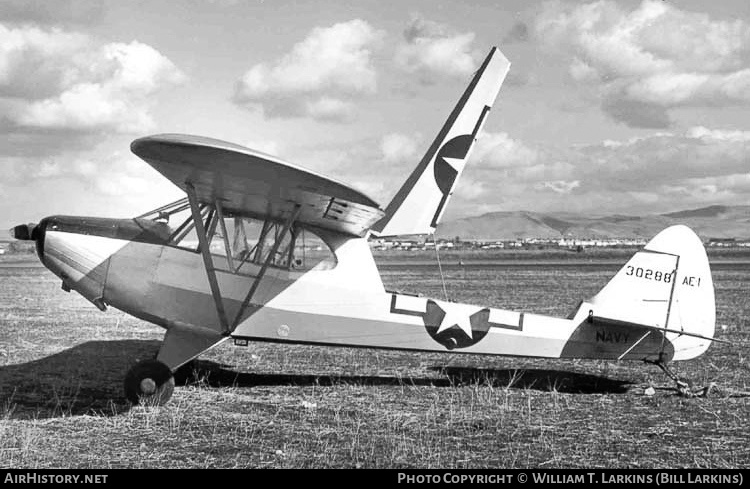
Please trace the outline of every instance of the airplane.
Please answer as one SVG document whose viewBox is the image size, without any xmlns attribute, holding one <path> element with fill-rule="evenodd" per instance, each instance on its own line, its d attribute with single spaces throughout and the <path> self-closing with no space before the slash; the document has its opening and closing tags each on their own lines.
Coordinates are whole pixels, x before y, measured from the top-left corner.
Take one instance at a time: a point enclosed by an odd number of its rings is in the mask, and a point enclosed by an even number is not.
<svg viewBox="0 0 750 489">
<path fill-rule="evenodd" d="M 131 219 L 61 216 L 46 217 L 37 224 L 21 224 L 12 230 L 15 239 L 34 241 L 40 261 L 61 279 L 64 291 L 76 291 L 104 312 L 110 306 L 167 330 L 156 357 L 136 363 L 124 376 L 125 397 L 133 403 L 165 404 L 173 394 L 177 369 L 228 339 L 242 346 L 254 341 L 546 358 L 636 360 L 655 363 L 686 391 L 691 389 L 669 369 L 668 362 L 694 358 L 704 353 L 715 339 L 715 300 L 710 268 L 702 241 L 682 224 L 665 229 L 639 250 L 595 297 L 581 301 L 568 317 L 560 318 L 460 303 L 385 290 L 368 242 L 373 237 L 434 234 L 510 66 L 505 56 L 493 46 L 427 152 L 384 210 L 371 198 L 347 184 L 233 143 L 191 135 L 161 134 L 135 139 L 130 150 L 185 192 L 185 198 Z"/>
</svg>

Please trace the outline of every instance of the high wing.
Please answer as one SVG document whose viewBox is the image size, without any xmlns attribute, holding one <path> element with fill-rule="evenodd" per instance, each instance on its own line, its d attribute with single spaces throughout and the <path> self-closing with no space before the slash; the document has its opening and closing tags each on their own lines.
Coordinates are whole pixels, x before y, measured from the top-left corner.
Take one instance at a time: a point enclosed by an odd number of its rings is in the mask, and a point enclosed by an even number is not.
<svg viewBox="0 0 750 489">
<path fill-rule="evenodd" d="M 192 184 L 199 202 L 209 204 L 220 201 L 225 211 L 234 215 L 273 220 L 284 222 L 300 207 L 296 222 L 355 236 L 363 236 L 384 214 L 376 202 L 364 194 L 343 183 L 285 162 L 276 158 L 229 142 L 197 136 L 174 134 L 160 134 L 135 140 L 131 145 L 132 151 L 176 185 L 187 192 L 187 186 Z"/>
</svg>

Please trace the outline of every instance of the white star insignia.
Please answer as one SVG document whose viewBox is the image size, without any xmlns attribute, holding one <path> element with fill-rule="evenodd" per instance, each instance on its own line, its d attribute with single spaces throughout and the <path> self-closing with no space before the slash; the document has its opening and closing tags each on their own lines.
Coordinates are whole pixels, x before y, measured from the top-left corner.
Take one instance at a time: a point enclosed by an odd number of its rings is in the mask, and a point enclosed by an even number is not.
<svg viewBox="0 0 750 489">
<path fill-rule="evenodd" d="M 470 319 L 472 314 L 468 314 L 465 310 L 458 310 L 449 306 L 445 307 L 441 306 L 441 308 L 446 313 L 436 333 L 437 334 L 454 326 L 456 326 L 466 333 L 469 338 L 473 339 L 473 333 Z"/>
<path fill-rule="evenodd" d="M 444 157 L 443 160 L 449 164 L 456 172 L 460 173 L 463 168 L 465 165 L 465 159 Z"/>
</svg>

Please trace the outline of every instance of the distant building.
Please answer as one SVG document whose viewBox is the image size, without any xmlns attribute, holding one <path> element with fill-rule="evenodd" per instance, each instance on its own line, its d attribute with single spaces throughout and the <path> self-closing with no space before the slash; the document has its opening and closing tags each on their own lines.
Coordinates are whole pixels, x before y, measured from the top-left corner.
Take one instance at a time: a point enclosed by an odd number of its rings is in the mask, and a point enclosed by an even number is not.
<svg viewBox="0 0 750 489">
<path fill-rule="evenodd" d="M 641 246 L 646 245 L 646 240 L 641 238 L 609 238 L 591 239 L 569 238 L 562 238 L 557 242 L 559 247 L 574 248 L 579 246 L 588 247 L 618 247 Z"/>
<path fill-rule="evenodd" d="M 370 241 L 370 246 L 375 250 L 434 250 L 436 246 L 440 249 L 479 249 L 484 250 L 517 249 L 525 248 L 532 249 L 557 248 L 572 250 L 590 248 L 624 247 L 641 247 L 647 244 L 648 239 L 635 237 L 625 238 L 586 238 L 566 236 L 559 238 L 519 238 L 515 240 L 504 240 L 500 239 L 490 240 L 463 241 L 440 239 L 436 242 L 431 239 L 424 241 L 408 239 L 402 240 L 379 239 Z M 705 242 L 707 247 L 739 247 L 750 248 L 750 240 L 746 239 L 726 238 L 711 238 Z"/>
<path fill-rule="evenodd" d="M 733 247 L 737 246 L 737 241 L 733 238 L 709 238 L 708 243 L 708 247 Z"/>
</svg>

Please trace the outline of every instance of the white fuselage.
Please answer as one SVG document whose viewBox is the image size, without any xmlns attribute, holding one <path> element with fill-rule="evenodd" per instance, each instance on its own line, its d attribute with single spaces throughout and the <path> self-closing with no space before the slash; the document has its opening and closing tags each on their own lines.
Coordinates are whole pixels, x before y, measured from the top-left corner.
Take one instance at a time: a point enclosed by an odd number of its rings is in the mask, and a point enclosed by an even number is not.
<svg viewBox="0 0 750 489">
<path fill-rule="evenodd" d="M 250 304 L 230 336 L 256 340 L 432 351 L 558 358 L 655 359 L 663 352 L 672 358 L 689 357 L 690 352 L 675 350 L 668 334 L 621 325 L 603 324 L 588 320 L 588 304 L 584 302 L 570 320 L 430 299 L 417 296 L 388 292 L 384 288 L 366 239 L 332 235 L 327 237 L 338 263 L 332 268 L 299 272 L 289 269 L 270 267 L 259 283 Z M 176 247 L 47 229 L 42 261 L 70 287 L 96 303 L 104 303 L 168 329 L 174 326 L 205 328 L 221 332 L 221 326 L 201 257 L 198 252 Z M 230 320 L 234 318 L 261 267 L 250 262 L 238 273 L 230 272 L 222 257 L 213 259 L 225 311 Z"/>
</svg>

